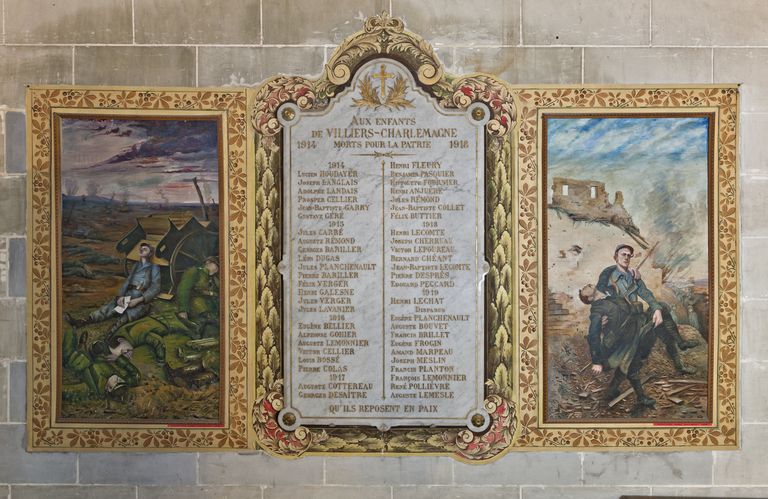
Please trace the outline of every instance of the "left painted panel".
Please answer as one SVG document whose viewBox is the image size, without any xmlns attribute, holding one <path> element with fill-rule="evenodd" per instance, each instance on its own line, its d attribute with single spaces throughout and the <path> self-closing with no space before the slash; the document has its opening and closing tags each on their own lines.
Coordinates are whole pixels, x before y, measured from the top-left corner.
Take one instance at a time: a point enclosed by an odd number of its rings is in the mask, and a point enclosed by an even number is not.
<svg viewBox="0 0 768 499">
<path fill-rule="evenodd" d="M 63 115 L 56 122 L 57 163 L 61 229 L 59 298 L 61 305 L 59 401 L 59 421 L 159 421 L 221 422 L 220 322 L 219 175 L 221 168 L 221 121 L 219 117 L 126 117 Z"/>
<path fill-rule="evenodd" d="M 243 90 L 64 88 L 31 88 L 28 95 L 30 228 L 29 269 L 30 290 L 29 445 L 30 450 L 105 449 L 150 449 L 171 450 L 247 448 L 248 444 L 246 364 L 248 357 L 246 207 L 248 197 L 246 96 Z"/>
</svg>

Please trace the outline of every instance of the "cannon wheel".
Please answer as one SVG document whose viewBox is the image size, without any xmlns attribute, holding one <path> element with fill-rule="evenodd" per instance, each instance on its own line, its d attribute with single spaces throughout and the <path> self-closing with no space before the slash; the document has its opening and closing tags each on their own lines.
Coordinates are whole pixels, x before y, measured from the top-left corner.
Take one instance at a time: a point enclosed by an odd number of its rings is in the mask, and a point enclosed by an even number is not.
<svg viewBox="0 0 768 499">
<path fill-rule="evenodd" d="M 169 263 L 171 279 L 174 291 L 180 282 L 184 272 L 191 267 L 201 266 L 206 258 L 213 255 L 218 255 L 218 235 L 214 232 L 200 230 L 185 235 L 177 244 L 172 253 Z"/>
</svg>

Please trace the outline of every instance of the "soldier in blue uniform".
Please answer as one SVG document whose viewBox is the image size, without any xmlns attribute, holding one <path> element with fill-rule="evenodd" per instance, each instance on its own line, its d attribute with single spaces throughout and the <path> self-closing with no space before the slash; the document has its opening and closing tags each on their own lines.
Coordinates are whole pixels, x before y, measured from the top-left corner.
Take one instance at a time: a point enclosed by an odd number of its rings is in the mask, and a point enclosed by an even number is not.
<svg viewBox="0 0 768 499">
<path fill-rule="evenodd" d="M 680 351 L 697 346 L 698 342 L 694 340 L 685 341 L 680 335 L 677 325 L 672 317 L 667 305 L 657 300 L 654 295 L 646 286 L 636 269 L 631 269 L 629 265 L 634 253 L 634 248 L 626 244 L 621 244 L 616 247 L 614 254 L 615 265 L 605 268 L 600 275 L 595 289 L 610 297 L 618 297 L 636 308 L 638 312 L 643 312 L 643 306 L 641 300 L 647 303 L 653 326 L 653 332 L 664 344 L 667 352 L 677 370 L 682 373 L 691 374 L 696 372 L 695 368 L 684 365 L 680 357 Z"/>
<path fill-rule="evenodd" d="M 141 243 L 139 249 L 140 260 L 133 266 L 129 275 L 119 290 L 116 296 L 99 308 L 90 313 L 86 319 L 75 319 L 68 313 L 63 314 L 65 319 L 72 326 L 79 327 L 87 324 L 101 322 L 117 316 L 118 319 L 108 332 L 107 337 L 123 325 L 148 315 L 150 308 L 150 302 L 160 293 L 161 287 L 160 268 L 152 262 L 153 249 L 148 243 Z M 126 310 L 120 315 L 115 309 L 118 305 L 125 306 Z M 128 297 L 127 301 L 124 297 Z"/>
</svg>

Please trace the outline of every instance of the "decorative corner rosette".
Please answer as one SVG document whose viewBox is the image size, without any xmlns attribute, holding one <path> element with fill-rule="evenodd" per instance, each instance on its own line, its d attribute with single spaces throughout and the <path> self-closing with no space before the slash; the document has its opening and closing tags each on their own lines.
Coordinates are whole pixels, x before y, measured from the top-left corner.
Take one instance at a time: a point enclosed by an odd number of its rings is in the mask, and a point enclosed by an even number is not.
<svg viewBox="0 0 768 499">
<path fill-rule="evenodd" d="M 305 427 L 301 426 L 292 431 L 287 431 L 281 428 L 277 421 L 277 414 L 284 408 L 283 389 L 283 380 L 278 378 L 265 394 L 259 397 L 254 404 L 253 412 L 254 426 L 259 444 L 265 449 L 285 457 L 298 457 L 305 453 L 311 446 L 319 444 L 328 439 L 328 435 L 324 430 L 313 432 Z"/>
<path fill-rule="evenodd" d="M 446 433 L 443 438 L 448 442 L 452 441 L 456 448 L 455 454 L 462 458 L 473 461 L 488 460 L 505 451 L 511 445 L 516 425 L 515 411 L 511 403 L 499 395 L 495 394 L 486 398 L 484 405 L 491 419 L 491 423 L 488 429 L 482 433 L 475 433 L 467 429 L 461 431 L 454 437 Z"/>
<path fill-rule="evenodd" d="M 276 116 L 277 110 L 281 105 L 287 102 L 294 102 L 302 109 L 312 109 L 316 102 L 316 96 L 313 87 L 313 82 L 301 77 L 280 76 L 266 82 L 258 89 L 254 100 L 256 104 L 253 111 L 252 122 L 255 128 L 271 146 L 275 146 L 273 137 L 280 131 L 281 127 Z"/>
<path fill-rule="evenodd" d="M 449 102 L 443 101 L 443 105 L 451 104 L 460 109 L 465 109 L 474 102 L 481 102 L 487 105 L 492 113 L 492 117 L 486 125 L 488 132 L 494 136 L 504 136 L 514 127 L 515 119 L 515 107 L 512 95 L 505 85 L 495 78 L 487 75 L 477 75 L 462 78 L 456 81 L 453 86 L 454 90 Z"/>
</svg>

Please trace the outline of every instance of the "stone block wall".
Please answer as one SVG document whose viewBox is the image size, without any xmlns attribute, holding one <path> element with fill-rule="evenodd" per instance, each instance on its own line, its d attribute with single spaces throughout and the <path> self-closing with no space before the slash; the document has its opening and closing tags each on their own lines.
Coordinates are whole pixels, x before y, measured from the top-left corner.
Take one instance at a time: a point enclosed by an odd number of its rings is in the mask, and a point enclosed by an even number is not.
<svg viewBox="0 0 768 499">
<path fill-rule="evenodd" d="M 295 497 L 391 499 L 400 498 L 614 498 L 624 493 L 696 496 L 768 497 L 768 480 L 763 453 L 768 441 L 768 333 L 768 264 L 762 256 L 768 245 L 768 118 L 768 3 L 763 0 L 480 0 L 3 0 L 0 48 L 0 497 L 25 498 L 291 498 Z M 259 452 L 227 454 L 25 453 L 25 222 L 24 85 L 40 83 L 199 86 L 252 85 L 276 73 L 318 75 L 336 44 L 361 27 L 362 19 L 384 10 L 405 19 L 409 28 L 428 38 L 451 73 L 490 71 L 513 83 L 743 83 L 741 107 L 741 179 L 742 261 L 741 338 L 742 450 L 736 451 L 664 453 L 514 453 L 488 466 L 468 466 L 446 458 L 308 458 L 295 461 L 279 461 Z"/>
</svg>

